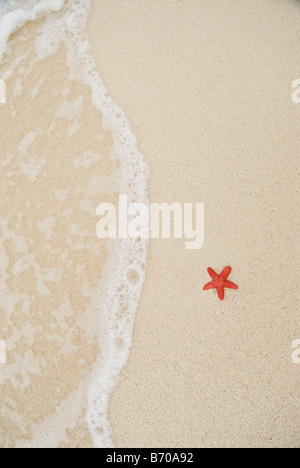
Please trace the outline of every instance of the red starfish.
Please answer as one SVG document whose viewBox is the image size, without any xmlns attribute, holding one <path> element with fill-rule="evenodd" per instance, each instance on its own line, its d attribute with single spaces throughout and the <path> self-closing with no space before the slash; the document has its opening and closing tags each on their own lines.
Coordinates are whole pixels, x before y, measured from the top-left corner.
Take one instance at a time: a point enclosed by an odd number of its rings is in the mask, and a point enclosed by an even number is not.
<svg viewBox="0 0 300 468">
<path fill-rule="evenodd" d="M 206 290 L 213 289 L 217 289 L 218 297 L 219 295 L 220 300 L 224 300 L 224 288 L 237 289 L 238 289 L 238 286 L 230 281 L 226 280 L 230 274 L 232 270 L 232 268 L 227 266 L 219 276 L 213 269 L 209 268 L 207 270 L 213 281 L 205 285 L 203 289 Z"/>
</svg>

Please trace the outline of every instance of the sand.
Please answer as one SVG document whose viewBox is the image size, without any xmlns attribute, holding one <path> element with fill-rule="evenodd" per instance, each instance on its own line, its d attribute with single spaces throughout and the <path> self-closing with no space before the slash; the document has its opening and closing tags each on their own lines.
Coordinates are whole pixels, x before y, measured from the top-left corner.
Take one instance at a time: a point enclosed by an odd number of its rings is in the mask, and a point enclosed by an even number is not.
<svg viewBox="0 0 300 468">
<path fill-rule="evenodd" d="M 87 30 L 98 69 L 112 97 L 126 113 L 151 170 L 149 197 L 151 202 L 205 203 L 205 245 L 200 251 L 186 251 L 185 240 L 151 240 L 146 280 L 136 317 L 130 358 L 111 397 L 109 413 L 115 447 L 300 447 L 299 367 L 292 359 L 292 342 L 300 338 L 298 294 L 299 220 L 298 170 L 300 107 L 292 102 L 292 82 L 300 77 L 300 3 L 292 0 L 94 0 Z M 107 256 L 106 244 L 95 237 L 96 207 L 101 201 L 116 201 L 119 193 L 111 187 L 114 170 L 110 156 L 112 140 L 92 106 L 89 88 L 77 82 L 67 83 L 66 53 L 63 45 L 54 56 L 32 67 L 31 56 L 15 68 L 29 73 L 22 83 L 16 81 L 14 72 L 7 81 L 8 102 L 1 110 L 2 149 L 10 158 L 1 162 L 1 209 L 10 223 L 0 226 L 0 240 L 8 255 L 1 270 L 0 281 L 6 281 L 5 302 L 0 304 L 0 338 L 7 343 L 7 367 L 2 365 L 0 377 L 1 420 L 0 425 L 0 446 L 93 447 L 86 419 L 88 389 L 92 368 L 102 352 L 98 329 L 99 319 L 98 290 Z M 209 279 L 207 267 L 220 271 L 229 264 L 232 268 L 230 279 L 239 285 L 238 291 L 227 290 L 222 303 L 214 291 L 202 291 Z M 30 23 L 12 38 L 13 56 L 0 69 L 2 75 L 30 46 L 39 24 Z M 80 158 L 86 150 L 99 156 L 94 165 L 84 164 Z M 73 109 L 61 108 L 62 100 L 73 101 Z M 15 176 L 22 165 L 22 176 Z M 24 135 L 34 131 L 24 142 Z M 95 172 L 103 178 L 94 180 Z"/>
<path fill-rule="evenodd" d="M 183 241 L 152 240 L 146 282 L 136 321 L 130 359 L 111 398 L 110 414 L 115 447 L 299 447 L 299 367 L 292 363 L 292 342 L 300 336 L 297 286 L 299 249 L 297 240 L 299 200 L 297 180 L 297 168 L 300 107 L 291 102 L 292 81 L 299 77 L 300 2 L 278 0 L 256 1 L 179 1 L 103 0 L 94 1 L 89 30 L 94 55 L 101 74 L 113 97 L 124 110 L 138 139 L 140 149 L 148 159 L 151 171 L 150 198 L 151 202 L 204 202 L 206 211 L 205 246 L 201 251 L 186 252 Z M 228 264 L 234 268 L 230 278 L 240 286 L 238 291 L 227 291 L 225 301 L 221 303 L 214 292 L 201 290 L 209 278 L 205 268 L 210 267 L 220 270 Z"/>
</svg>

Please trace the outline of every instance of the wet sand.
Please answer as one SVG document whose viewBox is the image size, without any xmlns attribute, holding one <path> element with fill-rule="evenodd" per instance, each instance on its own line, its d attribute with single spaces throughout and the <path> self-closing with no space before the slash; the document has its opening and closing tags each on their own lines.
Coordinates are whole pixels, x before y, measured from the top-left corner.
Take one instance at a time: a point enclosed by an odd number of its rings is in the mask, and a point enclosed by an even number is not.
<svg viewBox="0 0 300 468">
<path fill-rule="evenodd" d="M 62 45 L 57 53 L 42 62 L 34 63 L 33 41 L 42 22 L 28 24 L 11 38 L 12 54 L 2 63 L 1 76 L 12 75 L 6 79 L 7 103 L 1 109 L 2 152 L 6 155 L 1 161 L 1 185 L 2 189 L 0 238 L 2 256 L 0 322 L 1 338 L 6 344 L 7 363 L 1 366 L 0 383 L 1 416 L 0 433 L 0 446 L 5 447 L 41 446 L 48 447 L 93 447 L 85 419 L 91 370 L 101 352 L 101 312 L 99 308 L 99 287 L 107 255 L 105 242 L 96 238 L 96 207 L 101 200 L 114 201 L 114 191 L 108 182 L 114 168 L 111 160 L 112 136 L 102 126 L 101 119 L 91 103 L 90 89 L 75 79 L 70 79 L 65 49 Z"/>
</svg>

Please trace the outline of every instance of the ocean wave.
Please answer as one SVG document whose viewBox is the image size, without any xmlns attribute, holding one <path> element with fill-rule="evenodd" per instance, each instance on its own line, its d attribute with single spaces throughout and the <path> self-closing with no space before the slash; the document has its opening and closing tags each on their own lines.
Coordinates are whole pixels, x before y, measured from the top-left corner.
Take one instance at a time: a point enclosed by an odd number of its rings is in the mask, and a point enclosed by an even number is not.
<svg viewBox="0 0 300 468">
<path fill-rule="evenodd" d="M 70 79 L 77 79 L 90 88 L 94 108 L 98 110 L 105 129 L 111 133 L 113 140 L 111 160 L 120 162 L 118 192 L 127 195 L 129 203 L 140 202 L 148 205 L 148 186 L 149 168 L 144 156 L 139 152 L 136 139 L 131 130 L 130 125 L 123 111 L 111 98 L 97 70 L 95 62 L 91 54 L 86 28 L 86 24 L 91 6 L 89 0 L 26 0 L 10 0 L 3 5 L 0 14 L 0 62 L 9 60 L 10 47 L 9 38 L 29 21 L 34 21 L 44 16 L 45 20 L 34 43 L 35 58 L 34 63 L 44 60 L 56 52 L 62 43 L 66 49 Z M 102 352 L 93 368 L 92 376 L 87 393 L 87 422 L 95 448 L 112 447 L 112 439 L 108 416 L 108 408 L 109 396 L 117 381 L 119 373 L 127 361 L 131 344 L 134 320 L 145 278 L 145 267 L 147 259 L 148 241 L 144 239 L 138 241 L 131 239 L 111 240 L 108 248 L 109 254 L 102 281 L 99 287 L 98 303 L 100 323 L 95 323 L 101 330 L 101 348 Z M 52 433 L 41 425 L 40 433 L 34 437 L 33 446 L 43 446 L 48 444 Z M 131 280 L 133 270 L 135 281 Z M 40 134 L 39 128 L 36 135 Z"/>
</svg>

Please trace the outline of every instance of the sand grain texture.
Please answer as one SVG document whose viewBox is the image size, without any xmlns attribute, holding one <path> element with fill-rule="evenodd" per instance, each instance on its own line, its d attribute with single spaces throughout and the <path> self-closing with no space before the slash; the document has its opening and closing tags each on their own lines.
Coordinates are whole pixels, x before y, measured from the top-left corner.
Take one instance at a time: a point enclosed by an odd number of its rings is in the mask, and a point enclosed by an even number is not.
<svg viewBox="0 0 300 468">
<path fill-rule="evenodd" d="M 119 447 L 299 447 L 299 369 L 291 360 L 291 343 L 299 334 L 298 292 L 291 282 L 299 272 L 297 265 L 299 256 L 297 237 L 299 201 L 297 179 L 298 145 L 300 110 L 291 100 L 291 82 L 299 76 L 300 4 L 292 1 L 169 1 L 104 1 L 94 3 L 89 25 L 91 40 L 100 73 L 114 98 L 124 110 L 151 168 L 150 197 L 151 202 L 204 202 L 206 210 L 206 245 L 200 252 L 186 252 L 182 241 L 151 241 L 146 284 L 137 317 L 130 359 L 112 396 L 110 413 L 115 443 Z M 209 279 L 206 270 L 208 266 L 220 270 L 228 264 L 234 269 L 230 279 L 239 285 L 239 291 L 228 291 L 223 304 L 212 291 L 203 292 L 202 287 Z"/>
</svg>

